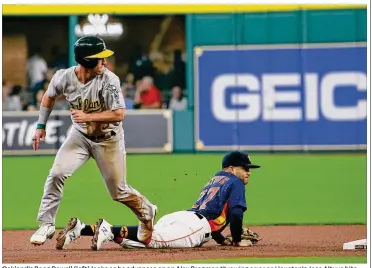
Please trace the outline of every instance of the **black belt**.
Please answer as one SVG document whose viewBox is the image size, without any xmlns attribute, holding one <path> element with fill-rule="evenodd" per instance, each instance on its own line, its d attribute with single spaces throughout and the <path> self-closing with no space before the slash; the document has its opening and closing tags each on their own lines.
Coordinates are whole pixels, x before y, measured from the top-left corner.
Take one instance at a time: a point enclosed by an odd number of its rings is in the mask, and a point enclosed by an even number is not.
<svg viewBox="0 0 372 268">
<path fill-rule="evenodd" d="M 80 131 L 79 132 L 85 137 L 90 140 L 95 142 L 109 138 L 116 135 L 116 134 L 113 130 L 105 134 L 97 136 L 90 136 Z"/>
<path fill-rule="evenodd" d="M 195 215 L 200 219 L 206 218 L 203 216 L 203 215 L 197 212 L 194 212 Z M 205 238 L 207 238 L 211 236 L 211 233 L 206 233 L 205 236 Z"/>
</svg>

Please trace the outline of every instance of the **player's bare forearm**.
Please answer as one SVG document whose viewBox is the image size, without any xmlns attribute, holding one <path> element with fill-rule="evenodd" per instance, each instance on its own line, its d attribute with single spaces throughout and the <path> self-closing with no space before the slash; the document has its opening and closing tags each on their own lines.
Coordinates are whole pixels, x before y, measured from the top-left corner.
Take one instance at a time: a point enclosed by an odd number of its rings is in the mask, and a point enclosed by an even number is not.
<svg viewBox="0 0 372 268">
<path fill-rule="evenodd" d="M 124 108 L 121 109 L 113 110 L 109 110 L 101 112 L 95 113 L 86 114 L 87 120 L 84 122 L 116 122 L 124 120 L 125 110 Z"/>
<path fill-rule="evenodd" d="M 55 98 L 50 97 L 46 92 L 43 96 L 41 103 L 41 106 L 45 107 L 51 110 L 53 109 L 55 101 Z"/>
<path fill-rule="evenodd" d="M 54 106 L 55 100 L 52 96 L 51 98 L 46 92 L 43 96 L 40 107 L 39 114 L 38 122 L 36 132 L 32 140 L 32 145 L 35 152 L 39 149 L 40 141 L 45 141 L 46 133 L 46 124 Z"/>
</svg>

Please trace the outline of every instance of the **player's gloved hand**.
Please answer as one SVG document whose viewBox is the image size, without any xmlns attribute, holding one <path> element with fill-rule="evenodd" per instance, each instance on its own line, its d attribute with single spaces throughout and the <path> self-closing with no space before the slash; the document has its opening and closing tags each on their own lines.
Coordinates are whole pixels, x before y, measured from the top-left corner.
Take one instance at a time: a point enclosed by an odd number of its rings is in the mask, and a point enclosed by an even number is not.
<svg viewBox="0 0 372 268">
<path fill-rule="evenodd" d="M 248 247 L 253 245 L 251 241 L 249 240 L 243 240 L 239 242 L 234 242 L 233 243 L 232 238 L 231 236 L 227 236 L 221 245 L 226 246 L 244 247 Z"/>
<path fill-rule="evenodd" d="M 241 240 L 247 240 L 251 242 L 253 243 L 251 244 L 257 244 L 261 239 L 259 238 L 259 234 L 247 228 L 243 228 L 241 238 Z M 232 237 L 231 234 L 226 237 L 226 238 L 232 241 Z"/>
<path fill-rule="evenodd" d="M 252 242 L 249 240 L 241 240 L 243 241 L 233 243 L 234 246 L 237 247 L 248 247 L 253 246 Z"/>
<path fill-rule="evenodd" d="M 257 244 L 261 239 L 259 238 L 259 234 L 247 228 L 243 228 L 241 239 L 242 237 L 242 240 L 248 240 L 252 242 L 253 244 Z"/>
<path fill-rule="evenodd" d="M 40 141 L 45 141 L 46 134 L 46 130 L 42 129 L 37 129 L 35 134 L 32 140 L 32 144 L 34 152 L 35 150 L 36 152 L 39 148 Z"/>
</svg>

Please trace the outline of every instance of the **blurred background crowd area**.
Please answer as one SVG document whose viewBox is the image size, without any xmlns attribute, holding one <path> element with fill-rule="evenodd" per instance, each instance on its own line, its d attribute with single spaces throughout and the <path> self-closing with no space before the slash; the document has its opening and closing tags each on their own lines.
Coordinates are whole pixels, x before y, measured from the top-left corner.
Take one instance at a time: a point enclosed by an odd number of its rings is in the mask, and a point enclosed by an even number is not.
<svg viewBox="0 0 372 268">
<path fill-rule="evenodd" d="M 109 58 L 107 68 L 120 77 L 121 87 L 125 100 L 127 109 L 164 109 L 183 110 L 187 109 L 187 99 L 185 85 L 185 62 L 186 58 L 184 16 L 110 16 L 109 21 L 122 24 L 122 34 L 113 36 L 99 36 L 105 40 L 107 47 L 116 53 Z M 67 17 L 3 17 L 3 76 L 2 99 L 3 111 L 35 111 L 39 109 L 42 98 L 54 73 L 58 70 L 77 64 L 69 62 L 69 50 L 74 48 L 69 45 L 69 21 Z M 67 110 L 71 107 L 62 96 L 56 100 L 54 110 Z M 79 16 L 77 28 L 88 22 L 87 16 Z M 143 105 L 138 105 L 139 101 Z"/>
</svg>

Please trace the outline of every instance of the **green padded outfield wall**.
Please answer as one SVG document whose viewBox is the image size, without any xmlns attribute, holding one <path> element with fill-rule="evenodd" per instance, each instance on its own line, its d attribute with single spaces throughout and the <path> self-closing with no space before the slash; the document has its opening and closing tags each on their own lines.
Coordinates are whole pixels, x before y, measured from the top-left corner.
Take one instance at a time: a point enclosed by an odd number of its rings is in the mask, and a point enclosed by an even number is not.
<svg viewBox="0 0 372 268">
<path fill-rule="evenodd" d="M 262 44 L 303 43 L 320 43 L 343 42 L 366 41 L 366 10 L 359 9 L 357 10 L 329 10 L 325 11 L 317 10 L 285 12 L 262 13 L 228 14 L 192 15 L 189 18 L 190 22 L 187 26 L 191 27 L 192 35 L 191 46 L 206 45 Z"/>
<path fill-rule="evenodd" d="M 183 119 L 181 122 L 176 120 L 180 115 L 179 113 L 175 118 L 174 130 L 175 138 L 175 151 L 192 151 L 195 149 L 189 146 L 194 144 L 194 126 L 189 124 L 193 119 L 194 97 L 194 80 L 193 53 L 194 47 L 209 45 L 231 45 L 254 44 L 280 44 L 319 43 L 364 42 L 367 40 L 367 9 L 338 9 L 336 10 L 302 10 L 286 12 L 243 13 L 218 14 L 186 15 L 186 34 L 188 58 L 187 75 L 187 87 L 189 99 L 189 111 L 182 115 Z"/>
</svg>

